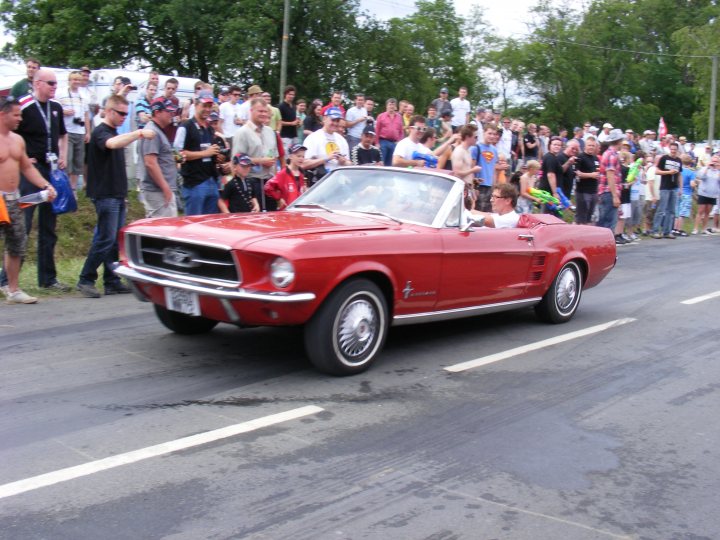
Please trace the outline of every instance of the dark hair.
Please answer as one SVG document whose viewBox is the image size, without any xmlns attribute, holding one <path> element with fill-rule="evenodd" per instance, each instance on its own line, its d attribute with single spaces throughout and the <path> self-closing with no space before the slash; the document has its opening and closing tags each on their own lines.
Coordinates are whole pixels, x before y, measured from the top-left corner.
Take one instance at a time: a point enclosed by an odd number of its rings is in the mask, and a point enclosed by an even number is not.
<svg viewBox="0 0 720 540">
<path fill-rule="evenodd" d="M 290 85 L 286 86 L 283 92 L 283 97 L 284 97 L 290 92 L 296 92 L 296 88 L 294 86 Z"/>
<path fill-rule="evenodd" d="M 38 65 L 38 67 L 41 67 L 41 64 L 39 60 L 33 57 L 27 57 L 24 61 L 25 64 L 32 62 Z"/>
<path fill-rule="evenodd" d="M 476 125 L 472 124 L 466 124 L 461 126 L 458 132 L 460 134 L 461 140 L 465 140 L 472 136 L 476 133 L 478 129 Z"/>
<path fill-rule="evenodd" d="M 167 83 L 174 84 L 179 87 L 179 83 L 177 79 L 173 78 L 170 78 L 165 81 L 165 85 L 169 84 Z"/>
<path fill-rule="evenodd" d="M 436 137 L 436 132 L 434 128 L 427 128 L 425 132 L 420 137 L 419 141 L 421 144 L 425 144 L 430 138 Z"/>
<path fill-rule="evenodd" d="M 229 89 L 230 94 L 231 93 L 236 92 L 240 92 L 242 91 L 241 87 L 240 87 L 236 85 L 231 85 Z"/>
<path fill-rule="evenodd" d="M 494 192 L 495 190 L 499 191 L 501 197 L 511 199 L 511 204 L 513 208 L 516 206 L 518 197 L 518 191 L 514 185 L 510 183 L 503 183 L 501 184 L 495 184 L 492 189 Z"/>
<path fill-rule="evenodd" d="M 425 117 L 421 115 L 415 115 L 411 117 L 409 124 L 409 126 L 412 126 L 418 123 L 425 123 L 426 121 Z"/>
<path fill-rule="evenodd" d="M 0 112 L 6 113 L 11 110 L 13 106 L 19 105 L 18 101 L 15 97 L 11 96 L 4 96 L 0 98 Z"/>
</svg>

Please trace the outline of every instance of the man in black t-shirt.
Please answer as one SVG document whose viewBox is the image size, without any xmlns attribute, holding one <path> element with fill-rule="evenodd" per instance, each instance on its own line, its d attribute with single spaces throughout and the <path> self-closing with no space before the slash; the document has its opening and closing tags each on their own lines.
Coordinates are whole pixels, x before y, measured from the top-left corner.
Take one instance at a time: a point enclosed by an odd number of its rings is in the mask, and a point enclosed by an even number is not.
<svg viewBox="0 0 720 540">
<path fill-rule="evenodd" d="M 538 160 L 539 150 L 539 142 L 537 138 L 537 127 L 533 122 L 527 125 L 528 132 L 523 136 L 523 154 L 525 163 L 530 160 Z"/>
<path fill-rule="evenodd" d="M 297 143 L 298 139 L 297 133 L 297 129 L 300 122 L 297 118 L 297 113 L 294 104 L 296 93 L 296 88 L 293 86 L 287 86 L 284 91 L 283 96 L 283 102 L 278 106 L 281 116 L 281 124 L 280 135 L 286 154 L 290 146 Z"/>
<path fill-rule="evenodd" d="M 590 136 L 585 142 L 585 151 L 579 155 L 576 165 L 576 203 L 575 222 L 578 224 L 587 224 L 591 223 L 593 214 L 597 205 L 598 195 L 598 180 L 600 163 L 597 153 L 599 146 L 595 137 Z"/>
<path fill-rule="evenodd" d="M 18 99 L 21 108 L 22 120 L 16 131 L 25 141 L 26 153 L 35 167 L 46 180 L 50 181 L 52 168 L 64 169 L 67 155 L 67 134 L 63 118 L 63 107 L 54 100 L 58 80 L 52 70 L 40 69 L 35 74 L 33 84 L 33 93 L 23 96 Z M 37 252 L 38 286 L 62 292 L 66 292 L 71 289 L 58 281 L 54 257 L 54 252 L 57 239 L 56 231 L 57 217 L 52 210 L 51 204 L 47 202 L 25 208 L 25 228 L 29 236 L 36 207 L 38 213 L 38 241 Z M 38 187 L 21 175 L 20 184 L 21 195 L 26 195 L 40 191 Z M 9 285 L 4 270 L 0 275 L 0 285 L 5 286 Z"/>
<path fill-rule="evenodd" d="M 566 197 L 570 198 L 575 180 L 576 172 L 577 156 L 580 150 L 579 145 L 576 140 L 571 140 L 566 143 L 564 151 L 558 153 L 558 160 L 562 167 L 562 174 L 558 181 L 558 188 L 561 188 Z"/>
<path fill-rule="evenodd" d="M 128 183 L 125 165 L 125 147 L 140 139 L 153 139 L 156 134 L 152 129 L 142 129 L 119 135 L 116 130 L 124 123 L 129 111 L 129 104 L 126 98 L 119 94 L 110 95 L 105 104 L 103 121 L 92 133 L 88 149 L 88 160 L 87 195 L 94 202 L 97 218 L 97 224 L 90 249 L 80 274 L 77 288 L 86 298 L 97 298 L 101 296 L 95 285 L 98 275 L 98 267 L 104 265 L 103 283 L 105 295 L 129 293 L 129 289 L 112 270 L 112 264 L 118 260 L 118 232 L 125 222 Z"/>
<path fill-rule="evenodd" d="M 550 140 L 549 147 L 549 151 L 543 156 L 541 169 L 542 175 L 538 185 L 538 189 L 546 191 L 557 198 L 557 188 L 564 172 L 558 159 L 558 155 L 562 147 L 562 140 L 558 137 L 554 137 Z M 557 211 L 550 208 L 547 204 L 542 204 L 542 212 L 557 215 Z"/>
<path fill-rule="evenodd" d="M 679 148 L 678 143 L 672 142 L 669 146 L 669 154 L 661 157 L 656 168 L 656 175 L 661 175 L 660 192 L 660 196 L 655 216 L 653 222 L 652 237 L 674 239 L 675 235 L 671 232 L 674 224 L 675 213 L 678 190 L 681 186 L 681 181 L 682 163 L 679 154 Z"/>
</svg>

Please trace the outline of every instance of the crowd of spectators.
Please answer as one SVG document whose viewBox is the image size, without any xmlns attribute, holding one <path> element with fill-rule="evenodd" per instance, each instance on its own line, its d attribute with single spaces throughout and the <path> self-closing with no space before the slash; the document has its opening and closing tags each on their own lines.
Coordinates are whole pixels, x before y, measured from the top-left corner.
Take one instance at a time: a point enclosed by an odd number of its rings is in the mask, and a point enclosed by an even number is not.
<svg viewBox="0 0 720 540">
<path fill-rule="evenodd" d="M 516 213 L 547 212 L 579 224 L 593 224 L 611 229 L 619 246 L 634 242 L 643 237 L 672 239 L 690 234 L 714 235 L 717 231 L 720 188 L 720 156 L 709 144 L 699 151 L 685 137 L 666 134 L 659 138 L 651 128 L 636 134 L 632 129 L 621 130 L 606 122 L 596 126 L 591 121 L 569 130 L 541 125 L 480 106 L 473 107 L 464 86 L 451 98 L 447 87 L 421 105 L 390 98 L 377 113 L 375 100 L 359 91 L 346 99 L 343 93 L 332 91 L 326 101 L 297 99 L 298 89 L 288 85 L 277 99 L 259 86 L 214 85 L 197 80 L 194 98 L 181 102 L 176 96 L 178 81 L 170 77 L 161 88 L 157 72 L 151 72 L 141 94 L 131 103 L 127 98 L 136 88 L 126 76 L 114 79 L 110 97 L 98 102 L 89 85 L 89 67 L 70 72 L 66 93 L 50 96 L 47 73 L 36 59 L 27 59 L 27 76 L 12 89 L 22 106 L 23 119 L 17 130 L 34 154 L 29 154 L 44 177 L 55 163 L 45 163 L 45 154 L 56 153 L 56 163 L 68 172 L 72 186 L 79 190 L 81 176 L 96 208 L 99 228 L 104 222 L 99 199 L 107 198 L 96 171 L 110 166 L 97 161 L 110 158 L 118 187 L 111 195 L 117 199 L 127 196 L 127 185 L 136 185 L 148 217 L 234 212 L 281 211 L 324 174 L 339 166 L 356 165 L 438 168 L 465 180 L 467 209 L 489 213 L 492 195 L 500 184 L 513 184 L 518 194 Z M 41 258 L 46 262 L 39 275 L 39 285 L 66 291 L 69 287 L 57 281 L 54 268 L 55 221 L 41 226 Z M 95 269 L 115 247 L 99 254 L 96 245 L 77 287 L 89 298 L 101 296 L 94 287 Z M 44 104 L 57 103 L 62 112 L 45 131 L 36 129 Z M 126 292 L 112 277 L 106 277 L 106 288 Z M 32 192 L 37 187 L 21 181 L 20 192 Z M 95 155 L 90 171 L 84 155 Z M 32 223 L 32 208 L 27 215 L 28 234 Z M 113 235 L 122 223 L 114 223 L 109 232 Z"/>
</svg>

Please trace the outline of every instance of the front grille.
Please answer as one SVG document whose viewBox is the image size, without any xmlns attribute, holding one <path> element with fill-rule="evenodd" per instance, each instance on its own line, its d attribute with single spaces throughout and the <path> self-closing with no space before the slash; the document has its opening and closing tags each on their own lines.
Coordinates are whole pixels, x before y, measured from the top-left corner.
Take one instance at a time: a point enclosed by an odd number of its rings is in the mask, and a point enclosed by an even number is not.
<svg viewBox="0 0 720 540">
<path fill-rule="evenodd" d="M 128 234 L 126 244 L 128 258 L 135 266 L 148 268 L 165 274 L 181 276 L 196 281 L 214 283 L 221 282 L 222 285 L 239 284 L 240 278 L 237 266 L 230 250 L 226 248 L 198 244 L 170 239 L 132 234 Z"/>
</svg>

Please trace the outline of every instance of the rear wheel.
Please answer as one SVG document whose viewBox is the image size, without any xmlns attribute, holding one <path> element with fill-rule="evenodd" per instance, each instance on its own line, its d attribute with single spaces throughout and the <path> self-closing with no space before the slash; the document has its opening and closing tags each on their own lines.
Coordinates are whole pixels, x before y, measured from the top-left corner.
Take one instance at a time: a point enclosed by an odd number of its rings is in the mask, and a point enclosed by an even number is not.
<svg viewBox="0 0 720 540">
<path fill-rule="evenodd" d="M 172 331 L 179 334 L 190 335 L 201 334 L 211 331 L 219 322 L 203 317 L 187 315 L 179 312 L 169 310 L 156 304 L 154 306 L 157 317 L 163 325 Z"/>
<path fill-rule="evenodd" d="M 382 348 L 386 337 L 388 325 L 388 312 L 386 300 L 379 288 L 371 281 L 364 279 L 354 279 L 341 285 L 328 297 L 305 327 L 305 345 L 308 356 L 318 370 L 335 375 L 351 375 L 360 373 L 368 369 Z"/>
<path fill-rule="evenodd" d="M 536 314 L 541 320 L 551 323 L 563 323 L 569 321 L 575 313 L 579 304 L 582 291 L 582 274 L 576 262 L 569 262 L 561 268 L 550 287 L 539 304 L 535 308 Z"/>
</svg>

